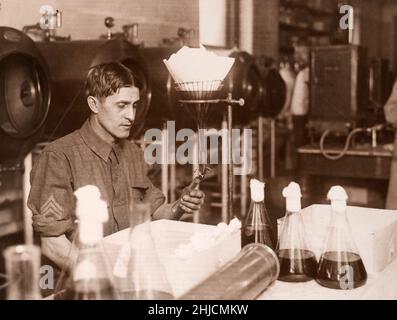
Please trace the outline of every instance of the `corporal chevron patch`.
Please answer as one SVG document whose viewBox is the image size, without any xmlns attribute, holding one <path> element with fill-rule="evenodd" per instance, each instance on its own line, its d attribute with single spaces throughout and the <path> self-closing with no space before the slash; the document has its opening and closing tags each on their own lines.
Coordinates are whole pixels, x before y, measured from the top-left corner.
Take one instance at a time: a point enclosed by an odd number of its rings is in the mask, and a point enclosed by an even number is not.
<svg viewBox="0 0 397 320">
<path fill-rule="evenodd" d="M 53 195 L 51 195 L 46 202 L 42 205 L 41 209 L 41 213 L 44 217 L 49 218 L 58 219 L 62 218 L 63 214 L 63 208 L 55 199 Z"/>
</svg>

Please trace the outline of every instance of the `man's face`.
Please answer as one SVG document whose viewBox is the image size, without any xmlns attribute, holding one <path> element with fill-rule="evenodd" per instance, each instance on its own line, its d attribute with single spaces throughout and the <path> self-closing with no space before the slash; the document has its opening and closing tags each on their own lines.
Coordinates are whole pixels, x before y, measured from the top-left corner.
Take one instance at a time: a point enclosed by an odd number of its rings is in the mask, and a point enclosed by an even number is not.
<svg viewBox="0 0 397 320">
<path fill-rule="evenodd" d="M 128 138 L 133 123 L 135 119 L 136 107 L 137 103 L 140 98 L 139 93 L 139 89 L 135 87 L 122 87 L 114 94 L 105 98 L 97 99 L 97 108 L 98 112 L 97 115 L 99 124 L 112 136 L 116 139 L 123 139 Z"/>
</svg>

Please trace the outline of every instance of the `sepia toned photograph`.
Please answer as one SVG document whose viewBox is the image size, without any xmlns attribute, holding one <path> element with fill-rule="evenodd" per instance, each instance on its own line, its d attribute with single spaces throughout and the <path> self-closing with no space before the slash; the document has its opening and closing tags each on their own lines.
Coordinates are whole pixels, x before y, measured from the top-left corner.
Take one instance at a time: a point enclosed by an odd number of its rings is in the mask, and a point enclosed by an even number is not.
<svg viewBox="0 0 397 320">
<path fill-rule="evenodd" d="M 246 316 L 254 312 L 253 301 L 286 300 L 397 300 L 397 44 L 397 0 L 6 0 L 0 0 L 0 300 L 145 300 L 144 315 L 172 318 Z"/>
</svg>

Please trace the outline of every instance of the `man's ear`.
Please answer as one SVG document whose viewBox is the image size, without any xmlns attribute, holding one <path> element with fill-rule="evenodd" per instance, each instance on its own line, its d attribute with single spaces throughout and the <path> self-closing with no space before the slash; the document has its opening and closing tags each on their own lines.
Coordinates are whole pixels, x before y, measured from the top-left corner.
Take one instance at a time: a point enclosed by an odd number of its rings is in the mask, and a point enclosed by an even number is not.
<svg viewBox="0 0 397 320">
<path fill-rule="evenodd" d="M 87 102 L 89 107 L 93 113 L 97 114 L 98 112 L 98 101 L 99 103 L 98 99 L 92 96 L 88 96 L 87 98 Z"/>
</svg>

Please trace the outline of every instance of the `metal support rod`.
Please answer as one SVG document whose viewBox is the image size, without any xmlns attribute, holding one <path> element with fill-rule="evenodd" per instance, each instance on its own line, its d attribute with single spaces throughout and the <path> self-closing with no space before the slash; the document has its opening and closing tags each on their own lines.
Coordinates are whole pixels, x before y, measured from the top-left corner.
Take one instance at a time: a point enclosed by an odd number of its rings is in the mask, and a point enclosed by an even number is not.
<svg viewBox="0 0 397 320">
<path fill-rule="evenodd" d="M 271 133 L 270 140 L 271 147 L 270 154 L 270 174 L 271 178 L 275 178 L 276 174 L 276 161 L 275 163 L 276 155 L 276 123 L 275 119 L 272 118 L 270 121 L 270 135 Z"/>
<path fill-rule="evenodd" d="M 264 164 L 263 162 L 264 158 L 264 154 L 263 147 L 264 149 L 263 134 L 263 124 L 264 120 L 262 116 L 258 116 L 258 138 L 257 142 L 258 146 L 258 174 L 259 180 L 263 181 L 264 179 Z"/>
<path fill-rule="evenodd" d="M 246 167 L 247 169 L 247 159 L 243 159 L 243 166 L 242 170 L 243 174 L 240 176 L 241 182 L 241 200 L 240 198 L 241 204 L 241 217 L 245 217 L 247 210 L 247 195 L 248 181 L 248 177 L 246 173 L 247 172 Z M 247 143 L 247 138 L 245 134 L 243 132 L 242 146 L 242 150 L 245 150 Z"/>
<path fill-rule="evenodd" d="M 221 179 L 222 201 L 222 222 L 226 222 L 227 221 L 228 211 L 228 181 L 227 177 L 228 171 L 227 159 L 228 155 L 227 144 L 227 136 L 222 136 L 222 158 Z M 227 117 L 225 112 L 224 115 L 222 123 L 222 132 L 226 132 L 227 128 Z M 226 143 L 226 148 L 224 148 L 224 147 Z"/>
<path fill-rule="evenodd" d="M 377 133 L 375 128 L 372 128 L 371 132 L 372 142 L 372 148 L 376 148 L 377 146 Z"/>
<path fill-rule="evenodd" d="M 195 175 L 195 173 L 199 171 L 199 139 L 198 141 L 199 135 L 200 134 L 196 133 L 195 138 L 194 151 L 194 155 L 193 159 L 194 159 L 192 167 L 192 179 L 194 179 Z M 199 211 L 194 211 L 193 214 L 193 222 L 195 223 L 199 223 Z"/>
<path fill-rule="evenodd" d="M 176 201 L 175 191 L 176 187 L 176 164 L 170 164 L 170 202 L 172 202 Z"/>
<path fill-rule="evenodd" d="M 233 195 L 234 191 L 233 180 L 233 154 L 232 147 L 233 143 L 232 138 L 232 105 L 230 104 L 229 103 L 227 111 L 228 138 L 228 204 L 227 221 L 225 222 L 229 223 L 233 217 L 233 203 L 234 199 Z M 231 99 L 231 93 L 229 93 L 229 99 Z"/>
<path fill-rule="evenodd" d="M 27 207 L 27 202 L 31 187 L 30 180 L 30 175 L 32 168 L 32 153 L 29 153 L 24 160 L 24 167 L 25 169 L 23 175 L 23 210 L 24 226 L 24 230 L 25 244 L 29 245 L 33 243 L 33 235 L 32 218 L 32 214 L 31 210 Z"/>
<path fill-rule="evenodd" d="M 245 102 L 246 101 L 242 98 L 241 98 L 238 100 L 232 99 L 230 96 L 226 99 L 207 99 L 187 100 L 179 100 L 180 103 L 187 104 L 200 104 L 204 103 L 213 104 L 218 104 L 222 103 L 234 105 L 244 106 Z"/>
<path fill-rule="evenodd" d="M 162 147 L 162 152 L 161 173 L 162 176 L 161 181 L 161 186 L 162 192 L 165 196 L 168 201 L 168 188 L 169 190 L 168 183 L 168 134 L 167 129 L 165 126 L 162 131 L 162 142 L 163 140 Z"/>
</svg>

